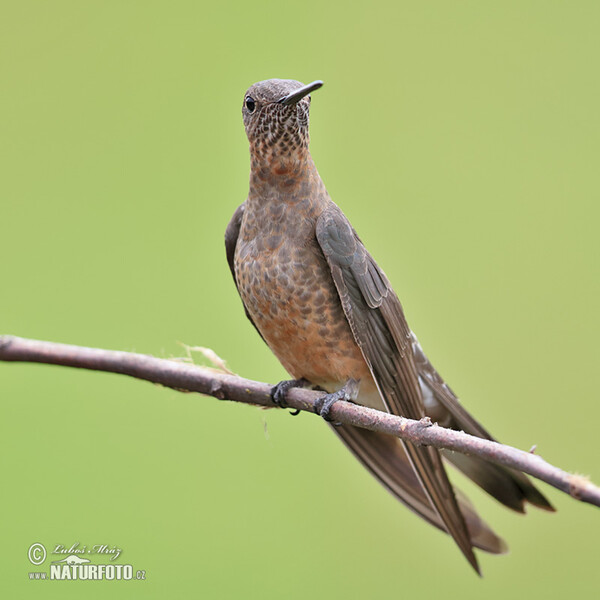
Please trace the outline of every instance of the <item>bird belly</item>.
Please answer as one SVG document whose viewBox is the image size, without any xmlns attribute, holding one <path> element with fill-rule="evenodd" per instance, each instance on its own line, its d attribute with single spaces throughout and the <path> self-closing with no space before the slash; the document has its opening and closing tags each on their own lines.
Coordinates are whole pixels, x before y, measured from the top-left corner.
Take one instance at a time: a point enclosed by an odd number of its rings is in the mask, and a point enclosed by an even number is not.
<svg viewBox="0 0 600 600">
<path fill-rule="evenodd" d="M 330 391 L 338 388 L 351 378 L 359 380 L 371 379 L 371 375 L 349 326 L 327 264 L 317 245 L 282 244 L 277 248 L 265 250 L 254 240 L 246 243 L 238 243 L 236 250 L 236 276 L 241 297 L 250 316 L 271 349 L 288 372 L 295 378 L 303 378 Z"/>
</svg>

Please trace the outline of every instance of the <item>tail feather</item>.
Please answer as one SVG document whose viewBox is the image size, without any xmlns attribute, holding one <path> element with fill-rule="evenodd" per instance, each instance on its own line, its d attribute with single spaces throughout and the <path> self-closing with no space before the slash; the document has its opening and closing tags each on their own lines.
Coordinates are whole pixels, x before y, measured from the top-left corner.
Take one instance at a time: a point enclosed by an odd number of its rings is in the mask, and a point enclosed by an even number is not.
<svg viewBox="0 0 600 600">
<path fill-rule="evenodd" d="M 550 511 L 555 510 L 545 497 L 523 473 L 470 456 L 444 451 L 443 455 L 474 482 L 504 505 L 523 514 L 526 501 L 540 508 Z M 413 349 L 415 361 L 419 372 L 419 380 L 424 401 L 426 414 L 443 426 L 462 431 L 481 438 L 495 441 L 491 434 L 461 405 L 457 397 L 428 360 L 416 338 L 413 333 Z"/>
<path fill-rule="evenodd" d="M 481 488 L 497 500 L 509 508 L 521 513 L 525 513 L 525 501 L 550 512 L 555 510 L 548 501 L 529 480 L 526 476 L 517 471 L 491 463 L 479 458 L 449 451 L 443 450 L 442 455 Z"/>
<path fill-rule="evenodd" d="M 414 472 L 414 470 L 401 441 L 393 437 L 350 426 L 333 427 L 335 432 L 370 472 L 395 496 L 409 508 L 431 524 L 448 533 L 438 513 L 431 504 Z M 455 489 L 455 493 L 459 508 L 464 518 L 472 545 L 482 550 L 497 554 L 507 552 L 507 545 L 478 515 L 466 497 Z"/>
</svg>

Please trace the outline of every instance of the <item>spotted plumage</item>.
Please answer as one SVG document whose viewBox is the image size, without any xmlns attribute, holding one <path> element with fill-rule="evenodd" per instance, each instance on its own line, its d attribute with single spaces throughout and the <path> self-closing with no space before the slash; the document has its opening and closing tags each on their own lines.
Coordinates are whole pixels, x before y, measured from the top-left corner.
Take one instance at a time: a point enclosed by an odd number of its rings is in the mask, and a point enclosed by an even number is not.
<svg viewBox="0 0 600 600">
<path fill-rule="evenodd" d="M 310 103 L 309 92 L 321 86 L 320 81 L 306 86 L 292 80 L 269 80 L 252 85 L 244 97 L 243 118 L 250 145 L 251 169 L 248 199 L 236 210 L 226 232 L 227 258 L 248 317 L 284 367 L 296 379 L 302 378 L 332 393 L 351 380 L 359 381 L 358 403 L 412 418 L 430 416 L 444 425 L 491 440 L 489 433 L 463 408 L 426 357 L 406 322 L 402 307 L 383 271 L 379 268 L 340 209 L 330 199 L 309 152 L 308 118 Z M 467 500 L 449 484 L 439 450 L 402 444 L 398 439 L 352 427 L 339 427 L 335 431 L 354 454 L 399 500 L 432 524 L 450 534 L 474 568 L 478 569 L 473 546 L 496 554 L 506 550 L 505 544 L 478 516 Z M 479 485 L 506 506 L 522 512 L 525 500 L 551 511 L 551 506 L 524 475 L 473 457 L 448 455 L 448 459 Z"/>
</svg>

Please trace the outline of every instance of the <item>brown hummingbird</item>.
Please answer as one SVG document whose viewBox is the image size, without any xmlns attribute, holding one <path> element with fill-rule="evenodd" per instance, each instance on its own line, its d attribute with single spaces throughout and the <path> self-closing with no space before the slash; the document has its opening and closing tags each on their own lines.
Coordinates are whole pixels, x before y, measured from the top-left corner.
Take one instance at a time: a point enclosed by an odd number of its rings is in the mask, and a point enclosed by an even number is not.
<svg viewBox="0 0 600 600">
<path fill-rule="evenodd" d="M 332 202 L 309 152 L 309 94 L 322 86 L 321 80 L 305 85 L 293 80 L 274 79 L 255 83 L 244 95 L 242 115 L 250 147 L 251 167 L 248 199 L 235 211 L 225 233 L 227 258 L 248 318 L 294 380 L 281 382 L 273 388 L 273 400 L 283 405 L 286 391 L 294 385 L 311 386 L 328 392 L 320 404 L 320 415 L 327 419 L 333 402 L 346 400 L 416 420 L 427 416 L 440 425 L 492 440 L 491 436 L 464 408 L 428 360 L 406 320 L 400 302 L 384 272 L 378 266 L 339 207 Z M 478 515 L 466 497 L 450 484 L 442 459 L 448 460 L 488 493 L 509 508 L 522 513 L 526 501 L 550 511 L 553 507 L 522 473 L 469 456 L 406 443 L 396 438 L 350 426 L 337 426 L 335 432 L 370 472 L 397 498 L 429 523 L 450 534 L 475 570 L 480 573 L 473 547 L 492 553 L 505 553 L 507 546 Z"/>
</svg>

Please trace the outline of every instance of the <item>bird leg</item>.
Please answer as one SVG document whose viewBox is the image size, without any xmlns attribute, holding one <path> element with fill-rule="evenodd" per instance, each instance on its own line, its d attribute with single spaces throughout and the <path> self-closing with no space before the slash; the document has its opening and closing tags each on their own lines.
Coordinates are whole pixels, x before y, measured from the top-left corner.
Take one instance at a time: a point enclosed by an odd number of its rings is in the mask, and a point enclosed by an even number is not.
<svg viewBox="0 0 600 600">
<path fill-rule="evenodd" d="M 288 408 L 285 398 L 286 395 L 289 390 L 295 387 L 304 388 L 310 384 L 307 379 L 302 378 L 298 379 L 281 381 L 272 388 L 270 394 L 273 403 L 282 408 Z M 290 413 L 295 417 L 301 410 L 297 410 Z"/>
<path fill-rule="evenodd" d="M 315 404 L 315 413 L 320 415 L 324 420 L 329 422 L 332 421 L 330 414 L 331 409 L 334 404 L 339 401 L 354 401 L 358 397 L 359 381 L 353 379 L 349 379 L 342 388 L 335 392 L 327 394 L 317 400 Z"/>
</svg>

